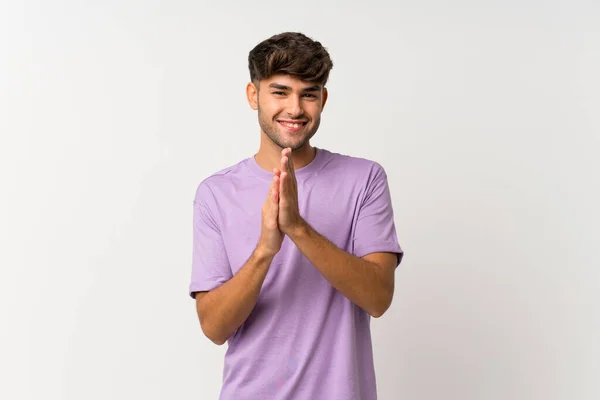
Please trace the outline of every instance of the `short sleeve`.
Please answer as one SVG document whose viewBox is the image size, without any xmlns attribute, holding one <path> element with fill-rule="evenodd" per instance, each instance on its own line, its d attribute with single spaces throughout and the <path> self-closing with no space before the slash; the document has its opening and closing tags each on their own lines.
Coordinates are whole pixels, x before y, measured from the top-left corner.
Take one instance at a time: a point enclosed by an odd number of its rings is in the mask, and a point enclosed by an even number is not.
<svg viewBox="0 0 600 400">
<path fill-rule="evenodd" d="M 216 202 L 210 190 L 203 182 L 198 188 L 193 204 L 193 241 L 191 281 L 189 287 L 189 295 L 194 299 L 196 291 L 209 291 L 221 285 L 232 277 L 232 273 L 227 256 L 217 217 Z"/>
<path fill-rule="evenodd" d="M 397 254 L 397 267 L 400 263 L 404 253 L 398 242 L 394 221 L 394 217 L 390 193 L 386 173 L 382 166 L 375 162 L 369 177 L 364 197 L 359 210 L 353 240 L 353 253 L 358 257 L 362 257 L 365 255 L 376 252 L 391 252 Z"/>
</svg>

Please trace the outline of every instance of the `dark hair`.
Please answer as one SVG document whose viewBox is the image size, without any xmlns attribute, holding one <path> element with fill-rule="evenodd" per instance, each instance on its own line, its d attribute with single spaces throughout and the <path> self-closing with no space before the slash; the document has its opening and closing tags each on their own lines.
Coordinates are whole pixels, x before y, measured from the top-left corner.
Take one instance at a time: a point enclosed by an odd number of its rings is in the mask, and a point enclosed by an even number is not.
<svg viewBox="0 0 600 400">
<path fill-rule="evenodd" d="M 293 76 L 303 81 L 325 85 L 328 79 L 330 70 L 334 67 L 327 50 L 318 42 L 301 33 L 293 32 L 285 32 L 273 36 L 263 41 L 251 50 L 248 57 L 248 63 L 251 81 L 256 84 L 261 80 L 267 79 L 276 74 L 284 74 Z"/>
</svg>

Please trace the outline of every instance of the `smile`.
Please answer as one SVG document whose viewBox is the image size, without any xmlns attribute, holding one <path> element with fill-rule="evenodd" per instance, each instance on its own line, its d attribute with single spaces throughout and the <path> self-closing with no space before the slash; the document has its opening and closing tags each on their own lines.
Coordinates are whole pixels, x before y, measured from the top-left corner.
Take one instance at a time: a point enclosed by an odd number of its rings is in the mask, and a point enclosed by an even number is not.
<svg viewBox="0 0 600 400">
<path fill-rule="evenodd" d="M 290 131 L 295 131 L 299 130 L 308 123 L 305 121 L 277 121 L 279 124 L 285 128 Z"/>
</svg>

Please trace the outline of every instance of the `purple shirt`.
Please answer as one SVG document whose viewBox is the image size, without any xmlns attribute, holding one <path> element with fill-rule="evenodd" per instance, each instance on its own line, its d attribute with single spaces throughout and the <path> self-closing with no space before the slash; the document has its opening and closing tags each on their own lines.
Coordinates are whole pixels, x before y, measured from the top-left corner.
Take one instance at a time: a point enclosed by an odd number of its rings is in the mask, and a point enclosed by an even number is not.
<svg viewBox="0 0 600 400">
<path fill-rule="evenodd" d="M 377 398 L 370 330 L 370 315 L 335 289 L 306 258 L 286 235 L 281 249 L 272 261 L 255 307 L 247 319 L 229 338 L 224 362 L 223 381 L 220 399 L 225 400 L 322 400 L 371 400 Z M 365 159 L 343 155 L 317 148 L 315 157 L 311 163 L 296 171 L 300 214 L 313 228 L 340 248 L 358 257 L 375 252 L 396 252 L 400 264 L 403 254 L 397 240 L 386 173 L 379 163 Z M 226 282 L 245 264 L 257 245 L 261 228 L 261 212 L 272 178 L 272 173 L 263 169 L 250 157 L 207 178 L 199 185 L 194 199 L 192 276 L 188 292 L 211 290 Z"/>
</svg>

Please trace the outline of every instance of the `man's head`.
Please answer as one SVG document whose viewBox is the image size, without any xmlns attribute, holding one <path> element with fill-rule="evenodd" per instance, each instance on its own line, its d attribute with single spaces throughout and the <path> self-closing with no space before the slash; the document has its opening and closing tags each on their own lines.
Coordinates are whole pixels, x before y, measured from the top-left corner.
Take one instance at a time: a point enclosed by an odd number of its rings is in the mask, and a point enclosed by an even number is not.
<svg viewBox="0 0 600 400">
<path fill-rule="evenodd" d="M 327 50 L 319 43 L 300 33 L 285 32 L 272 37 L 260 43 L 250 52 L 248 57 L 251 82 L 247 86 L 247 94 L 249 103 L 253 109 L 258 110 L 259 123 L 263 132 L 276 144 L 282 148 L 291 147 L 293 151 L 302 148 L 318 130 L 321 112 L 327 100 L 327 90 L 325 86 L 333 65 Z"/>
</svg>

